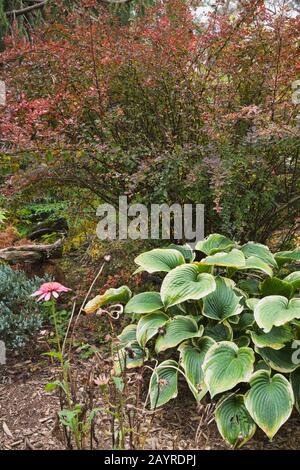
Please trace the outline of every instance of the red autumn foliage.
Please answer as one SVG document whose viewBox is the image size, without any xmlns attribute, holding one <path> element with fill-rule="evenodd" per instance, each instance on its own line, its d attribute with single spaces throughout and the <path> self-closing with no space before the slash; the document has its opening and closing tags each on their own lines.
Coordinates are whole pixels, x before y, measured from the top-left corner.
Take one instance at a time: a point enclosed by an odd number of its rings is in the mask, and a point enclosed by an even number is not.
<svg viewBox="0 0 300 470">
<path fill-rule="evenodd" d="M 116 135 L 124 132 L 132 101 L 141 109 L 140 125 L 160 128 L 155 137 L 160 140 L 182 142 L 195 137 L 197 131 L 211 139 L 218 139 L 222 133 L 230 133 L 232 126 L 241 120 L 254 125 L 260 135 L 275 134 L 281 127 L 288 131 L 296 112 L 290 100 L 291 83 L 296 79 L 300 67 L 297 40 L 300 29 L 299 17 L 291 18 L 284 14 L 274 15 L 268 12 L 261 1 L 244 2 L 244 8 L 235 19 L 214 13 L 206 24 L 197 23 L 189 7 L 181 0 L 173 0 L 161 3 L 130 25 L 122 26 L 104 10 L 97 21 L 90 20 L 87 10 L 77 14 L 70 14 L 67 22 L 55 23 L 34 33 L 31 44 L 22 40 L 7 42 L 7 50 L 1 55 L 8 89 L 8 104 L 1 117 L 1 142 L 14 143 L 18 148 L 43 146 L 74 145 L 81 139 L 87 140 L 89 134 L 100 142 L 117 139 Z M 144 104 L 152 113 L 150 124 L 140 107 Z M 126 77 L 130 86 L 137 89 L 126 90 Z M 124 81 L 123 90 L 120 84 L 121 76 Z M 89 118 L 94 127 L 89 126 Z"/>
<path fill-rule="evenodd" d="M 29 43 L 17 37 L 7 39 L 6 48 L 1 58 L 3 74 L 8 88 L 7 105 L 0 114 L 0 140 L 15 165 L 10 173 L 3 194 L 9 197 L 31 185 L 42 187 L 49 182 L 84 188 L 106 201 L 115 203 L 117 195 L 126 193 L 143 195 L 161 184 L 150 180 L 151 172 L 160 172 L 170 164 L 170 154 L 165 158 L 162 153 L 196 148 L 197 158 L 190 158 L 191 169 L 178 169 L 176 186 L 162 190 L 162 199 L 181 200 L 178 194 L 182 180 L 187 187 L 184 200 L 196 198 L 212 205 L 213 216 L 221 217 L 227 203 L 226 225 L 231 226 L 233 208 L 228 201 L 224 204 L 224 195 L 237 186 L 235 178 L 249 175 L 239 192 L 259 206 L 255 193 L 269 191 L 268 183 L 278 186 L 278 193 L 272 193 L 274 215 L 278 207 L 292 204 L 299 171 L 296 153 L 291 158 L 289 149 L 277 157 L 278 148 L 266 151 L 266 156 L 254 155 L 256 146 L 266 142 L 276 146 L 278 142 L 298 138 L 299 108 L 292 101 L 292 83 L 299 78 L 299 50 L 300 16 L 290 16 L 285 8 L 274 14 L 267 9 L 263 0 L 242 1 L 235 16 L 213 12 L 205 22 L 195 16 L 188 3 L 181 0 L 162 1 L 125 25 L 104 6 L 97 18 L 89 13 L 92 3 L 35 30 Z M 196 171 L 206 176 L 209 187 L 199 196 L 194 188 L 198 181 Z M 246 153 L 245 163 L 234 165 L 249 144 L 253 146 Z M 266 216 L 262 213 L 253 229 L 255 234 Z M 228 164 L 223 157 L 229 150 L 233 156 Z M 264 175 L 264 181 L 259 181 L 258 168 Z M 19 163 L 25 149 L 25 163 Z M 189 196 L 189 188 L 192 183 L 194 193 Z M 286 170 L 292 160 L 294 166 Z"/>
</svg>

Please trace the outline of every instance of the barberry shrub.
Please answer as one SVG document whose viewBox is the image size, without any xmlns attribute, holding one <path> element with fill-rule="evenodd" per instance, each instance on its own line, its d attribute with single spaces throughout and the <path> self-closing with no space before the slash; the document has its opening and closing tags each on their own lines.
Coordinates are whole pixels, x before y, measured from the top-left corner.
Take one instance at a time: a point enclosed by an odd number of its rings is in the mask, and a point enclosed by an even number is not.
<svg viewBox="0 0 300 470">
<path fill-rule="evenodd" d="M 41 307 L 31 295 L 45 280 L 37 277 L 33 279 L 28 279 L 25 273 L 21 271 L 16 271 L 5 265 L 0 265 L 0 340 L 4 341 L 8 349 L 15 350 L 23 349 L 35 336 L 42 325 L 43 319 Z"/>
<path fill-rule="evenodd" d="M 138 256 L 135 260 L 138 272 L 159 273 L 162 278 L 160 292 L 142 292 L 125 301 L 125 313 L 132 317 L 132 324 L 128 325 L 119 336 L 114 373 L 118 375 L 126 368 L 140 367 L 153 359 L 155 364 L 149 386 L 151 409 L 157 409 L 178 395 L 178 378 L 183 376 L 196 401 L 200 402 L 205 396 L 216 402 L 215 417 L 218 428 L 224 439 L 233 447 L 239 447 L 250 439 L 259 426 L 271 440 L 290 416 L 294 406 L 300 411 L 300 356 L 299 352 L 300 322 L 300 273 L 299 269 L 300 251 L 286 251 L 273 254 L 267 246 L 252 242 L 241 245 L 219 234 L 213 234 L 197 244 L 194 252 L 188 245 L 180 246 L 173 245 L 165 249 L 154 249 Z"/>
<path fill-rule="evenodd" d="M 87 215 L 87 207 L 103 202 L 117 204 L 119 195 L 128 194 L 132 202 L 167 204 L 192 202 L 206 204 L 206 226 L 209 232 L 220 232 L 243 241 L 254 239 L 266 244 L 273 231 L 286 229 L 283 242 L 287 242 L 297 227 L 300 204 L 299 193 L 300 178 L 298 108 L 294 102 L 292 86 L 299 80 L 299 51 L 295 43 L 300 27 L 300 16 L 289 12 L 292 2 L 278 2 L 276 9 L 269 9 L 269 3 L 262 0 L 243 1 L 234 15 L 223 14 L 224 0 L 214 0 L 215 8 L 210 16 L 195 14 L 190 6 L 195 3 L 184 0 L 159 1 L 139 15 L 133 2 L 129 2 L 135 13 L 129 22 L 121 25 L 118 17 L 105 4 L 94 1 L 76 3 L 76 9 L 67 16 L 66 1 L 55 2 L 56 13 L 50 21 L 35 30 L 30 44 L 16 34 L 5 38 L 6 48 L 1 57 L 7 90 L 7 106 L 0 109 L 0 142 L 4 150 L 0 156 L 5 206 L 10 208 L 13 200 L 22 219 L 29 208 L 33 217 L 39 206 L 43 214 L 46 205 L 28 203 L 51 200 L 56 205 L 59 196 L 68 202 L 65 210 L 72 226 L 79 207 Z M 16 33 L 14 26 L 7 30 Z"/>
</svg>

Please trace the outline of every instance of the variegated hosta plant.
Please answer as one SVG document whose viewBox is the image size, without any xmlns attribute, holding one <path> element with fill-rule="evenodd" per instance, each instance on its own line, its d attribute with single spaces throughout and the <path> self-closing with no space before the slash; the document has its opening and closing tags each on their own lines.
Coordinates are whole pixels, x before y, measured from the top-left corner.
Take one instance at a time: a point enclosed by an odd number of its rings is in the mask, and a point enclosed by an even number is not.
<svg viewBox="0 0 300 470">
<path fill-rule="evenodd" d="M 131 316 L 133 322 L 123 330 L 119 337 L 119 349 L 116 357 L 115 374 L 120 374 L 123 368 L 139 367 L 154 358 L 158 361 L 150 381 L 150 398 L 152 410 L 177 397 L 179 376 L 183 376 L 196 400 L 200 402 L 207 393 L 216 403 L 215 419 L 220 433 L 229 444 L 235 447 L 241 446 L 252 437 L 258 425 L 271 439 L 290 416 L 294 405 L 300 411 L 300 314 L 300 272 L 297 268 L 300 261 L 300 251 L 288 251 L 272 254 L 268 247 L 251 241 L 241 246 L 224 236 L 214 233 L 197 244 L 194 252 L 189 246 L 172 245 L 165 249 L 154 249 L 138 256 L 135 260 L 138 272 L 161 273 L 162 281 L 160 291 L 139 293 L 128 300 L 128 289 L 126 295 L 125 313 Z"/>
</svg>

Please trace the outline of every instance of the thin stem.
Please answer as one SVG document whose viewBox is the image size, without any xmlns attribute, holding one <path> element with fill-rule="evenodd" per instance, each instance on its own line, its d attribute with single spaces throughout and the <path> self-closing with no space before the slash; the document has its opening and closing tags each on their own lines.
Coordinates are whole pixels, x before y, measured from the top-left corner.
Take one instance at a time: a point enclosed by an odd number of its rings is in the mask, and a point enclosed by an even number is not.
<svg viewBox="0 0 300 470">
<path fill-rule="evenodd" d="M 102 272 L 104 267 L 105 263 L 103 263 L 99 271 L 91 284 L 89 289 L 82 303 L 76 318 L 72 329 L 71 338 L 72 339 L 74 334 L 75 328 L 76 326 L 83 309 L 90 294 L 95 284 Z M 69 350 L 69 352 L 72 344 L 72 342 L 71 340 Z"/>
<path fill-rule="evenodd" d="M 60 355 L 62 355 L 62 351 L 61 348 L 59 331 L 58 326 L 56 312 L 56 305 L 54 301 L 52 301 L 51 304 L 51 310 L 54 323 L 56 338 L 57 345 Z"/>
<path fill-rule="evenodd" d="M 76 307 L 76 301 L 74 301 L 70 318 L 67 329 L 64 339 L 62 349 L 62 356 L 64 353 L 65 347 L 68 335 L 71 325 L 75 311 Z"/>
</svg>

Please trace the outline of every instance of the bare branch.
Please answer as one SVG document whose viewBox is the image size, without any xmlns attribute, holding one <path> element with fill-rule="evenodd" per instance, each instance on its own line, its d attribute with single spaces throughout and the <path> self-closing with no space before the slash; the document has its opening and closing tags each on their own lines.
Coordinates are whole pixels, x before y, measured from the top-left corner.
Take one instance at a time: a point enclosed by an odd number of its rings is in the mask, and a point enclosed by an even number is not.
<svg viewBox="0 0 300 470">
<path fill-rule="evenodd" d="M 42 8 L 48 1 L 49 0 L 43 0 L 38 3 L 35 3 L 35 4 L 24 8 L 19 10 L 13 10 L 6 12 L 6 15 L 9 16 L 15 17 L 23 15 L 31 11 Z"/>
</svg>

